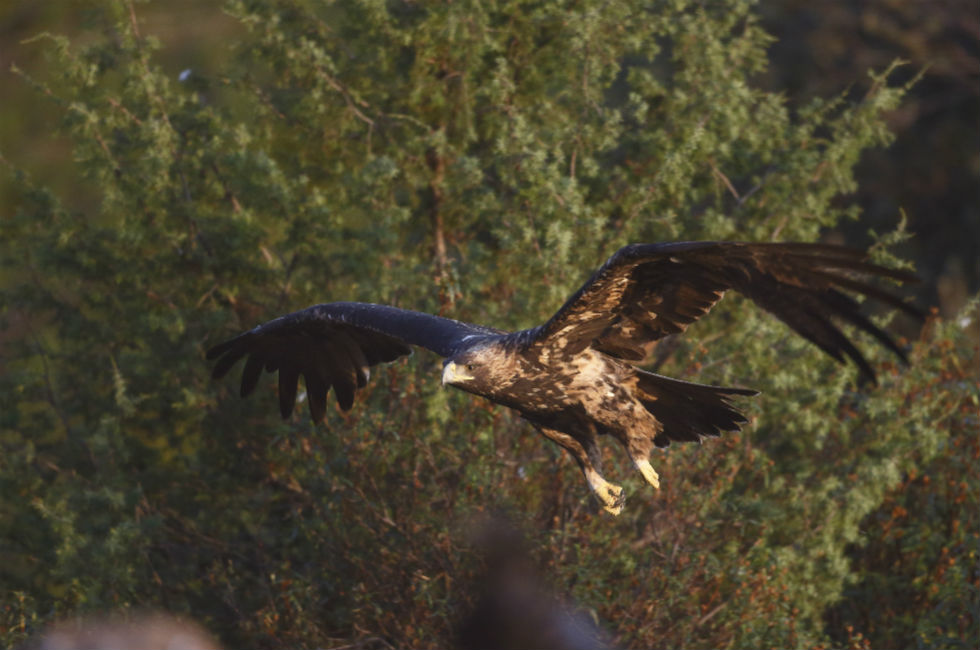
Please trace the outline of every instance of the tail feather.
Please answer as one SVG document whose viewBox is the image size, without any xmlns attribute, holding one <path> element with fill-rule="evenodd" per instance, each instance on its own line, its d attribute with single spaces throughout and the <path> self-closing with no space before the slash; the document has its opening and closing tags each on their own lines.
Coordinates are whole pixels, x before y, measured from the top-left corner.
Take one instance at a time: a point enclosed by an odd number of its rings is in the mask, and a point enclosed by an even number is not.
<svg viewBox="0 0 980 650">
<path fill-rule="evenodd" d="M 741 412 L 729 402 L 732 396 L 751 396 L 759 393 L 754 390 L 741 388 L 719 387 L 682 381 L 637 369 L 639 398 L 645 407 L 662 425 L 661 431 L 653 440 L 658 447 L 666 447 L 673 441 L 700 441 L 702 437 L 709 436 L 717 437 L 723 432 L 738 431 L 747 420 Z"/>
</svg>

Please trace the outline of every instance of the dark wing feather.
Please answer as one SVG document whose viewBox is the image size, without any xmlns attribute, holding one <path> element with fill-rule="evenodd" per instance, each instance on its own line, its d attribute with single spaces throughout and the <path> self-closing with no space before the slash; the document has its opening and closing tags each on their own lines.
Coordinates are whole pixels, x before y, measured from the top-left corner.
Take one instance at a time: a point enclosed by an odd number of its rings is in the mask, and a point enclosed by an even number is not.
<svg viewBox="0 0 980 650">
<path fill-rule="evenodd" d="M 866 282 L 869 277 L 886 277 L 903 283 L 917 280 L 913 274 L 868 263 L 865 252 L 835 245 L 795 243 L 684 242 L 661 244 L 634 244 L 618 251 L 541 327 L 528 331 L 523 339 L 528 346 L 549 347 L 552 351 L 573 355 L 590 346 L 612 355 L 629 360 L 644 359 L 652 343 L 668 335 L 684 331 L 686 327 L 707 313 L 728 289 L 734 289 L 756 302 L 837 360 L 849 357 L 872 382 L 875 374 L 858 349 L 840 331 L 834 320 L 844 320 L 870 333 L 902 359 L 906 357 L 890 337 L 861 314 L 859 303 L 843 291 L 847 291 L 873 298 L 920 318 L 921 312 L 890 293 Z"/>
<path fill-rule="evenodd" d="M 443 356 L 450 356 L 466 337 L 499 333 L 495 330 L 428 314 L 381 305 L 337 302 L 315 306 L 277 318 L 209 349 L 206 357 L 216 361 L 212 374 L 215 379 L 222 378 L 242 357 L 246 358 L 241 381 L 241 394 L 244 398 L 255 389 L 263 368 L 268 372 L 279 372 L 280 411 L 284 419 L 289 416 L 294 408 L 299 377 L 303 375 L 312 418 L 317 422 L 325 416 L 328 392 L 333 387 L 339 406 L 344 410 L 351 409 L 356 389 L 366 386 L 371 366 L 410 354 L 412 345 L 423 347 Z"/>
<path fill-rule="evenodd" d="M 279 404 L 281 417 L 284 419 L 288 418 L 294 407 L 297 393 L 299 374 L 299 366 L 290 364 L 279 372 Z"/>
</svg>

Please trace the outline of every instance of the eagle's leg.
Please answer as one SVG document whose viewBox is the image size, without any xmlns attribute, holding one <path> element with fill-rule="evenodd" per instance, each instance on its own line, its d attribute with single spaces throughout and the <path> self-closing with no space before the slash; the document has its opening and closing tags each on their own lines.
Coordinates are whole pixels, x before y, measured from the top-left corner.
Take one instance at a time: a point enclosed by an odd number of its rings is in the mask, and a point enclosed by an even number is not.
<svg viewBox="0 0 980 650">
<path fill-rule="evenodd" d="M 610 483 L 604 479 L 600 473 L 601 463 L 601 456 L 597 445 L 593 437 L 583 441 L 576 437 L 551 428 L 536 424 L 536 428 L 544 435 L 558 444 L 569 452 L 579 465 L 592 491 L 607 512 L 617 516 L 622 511 L 625 501 L 625 495 L 622 487 Z"/>
</svg>

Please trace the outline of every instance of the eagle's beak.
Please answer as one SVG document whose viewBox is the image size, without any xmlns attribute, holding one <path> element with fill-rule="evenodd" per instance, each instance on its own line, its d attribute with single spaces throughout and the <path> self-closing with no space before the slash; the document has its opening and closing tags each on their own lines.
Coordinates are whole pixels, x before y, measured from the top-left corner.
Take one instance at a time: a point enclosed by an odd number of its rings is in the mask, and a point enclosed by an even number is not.
<svg viewBox="0 0 980 650">
<path fill-rule="evenodd" d="M 442 385 L 450 384 L 450 385 L 473 379 L 474 378 L 454 362 L 451 361 L 445 364 L 442 379 Z"/>
</svg>

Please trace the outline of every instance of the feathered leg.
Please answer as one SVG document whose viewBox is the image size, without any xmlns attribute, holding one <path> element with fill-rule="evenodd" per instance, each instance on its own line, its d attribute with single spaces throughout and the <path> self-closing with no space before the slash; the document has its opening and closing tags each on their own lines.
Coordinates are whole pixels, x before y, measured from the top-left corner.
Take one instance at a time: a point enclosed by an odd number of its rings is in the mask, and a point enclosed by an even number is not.
<svg viewBox="0 0 980 650">
<path fill-rule="evenodd" d="M 625 496 L 622 487 L 610 483 L 603 478 L 600 472 L 601 464 L 601 456 L 593 435 L 580 438 L 534 422 L 535 427 L 545 436 L 558 444 L 569 452 L 579 465 L 592 491 L 607 512 L 617 516 L 622 511 L 625 501 Z"/>
</svg>

